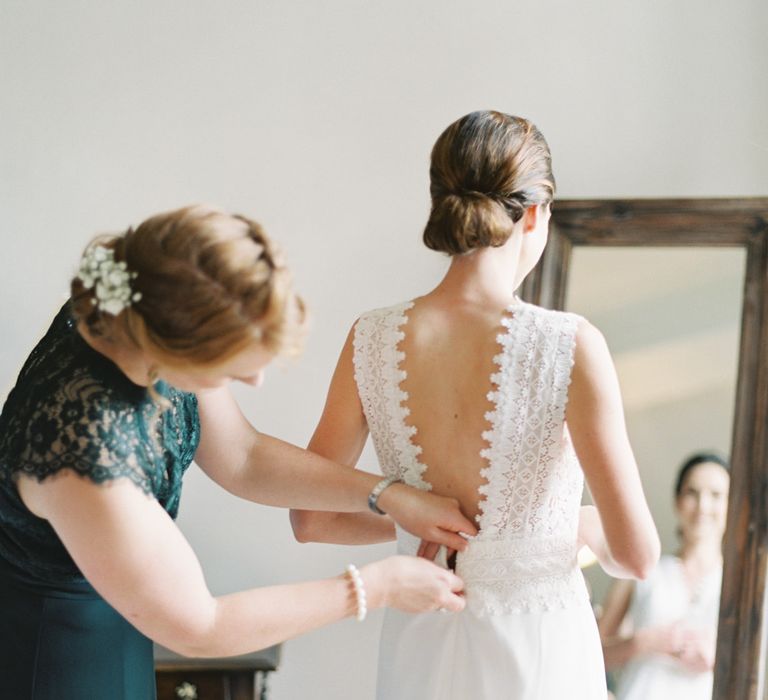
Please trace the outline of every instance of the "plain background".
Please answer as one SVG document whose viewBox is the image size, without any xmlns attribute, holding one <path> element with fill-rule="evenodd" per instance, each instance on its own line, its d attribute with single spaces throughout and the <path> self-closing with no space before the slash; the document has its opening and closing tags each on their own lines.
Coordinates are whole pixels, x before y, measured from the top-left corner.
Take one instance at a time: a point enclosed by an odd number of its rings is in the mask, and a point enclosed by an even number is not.
<svg viewBox="0 0 768 700">
<path fill-rule="evenodd" d="M 338 352 L 351 323 L 365 309 L 393 303 L 425 291 L 442 273 L 446 260 L 420 246 L 420 233 L 428 211 L 427 177 L 430 146 L 445 126 L 469 110 L 491 108 L 530 117 L 549 139 L 561 198 L 750 196 L 768 194 L 768 5 L 763 0 L 603 2 L 457 2 L 245 1 L 134 0 L 129 2 L 3 0 L 0 8 L 0 210 L 2 214 L 0 388 L 9 388 L 23 359 L 63 299 L 83 245 L 95 233 L 122 229 L 155 212 L 202 200 L 254 216 L 282 244 L 312 313 L 313 327 L 303 358 L 272 370 L 262 390 L 238 389 L 246 413 L 260 429 L 304 445 L 311 435 Z M 350 559 L 360 563 L 389 553 L 390 546 L 351 549 L 294 543 L 286 513 L 238 501 L 220 491 L 195 469 L 189 474 L 179 523 L 199 554 L 213 592 L 338 574 Z M 379 613 L 361 626 L 348 620 L 285 645 L 283 667 L 273 680 L 274 700 L 308 697 L 356 700 L 373 696 Z M 677 448 L 663 458 L 658 512 L 669 511 L 669 474 L 681 455 Z M 361 463 L 373 471 L 376 462 L 369 449 Z"/>
</svg>

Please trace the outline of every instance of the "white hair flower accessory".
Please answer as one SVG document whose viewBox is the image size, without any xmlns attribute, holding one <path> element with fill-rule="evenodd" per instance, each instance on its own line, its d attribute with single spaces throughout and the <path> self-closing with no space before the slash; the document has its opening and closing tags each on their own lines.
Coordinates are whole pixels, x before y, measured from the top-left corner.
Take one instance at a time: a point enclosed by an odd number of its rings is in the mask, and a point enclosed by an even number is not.
<svg viewBox="0 0 768 700">
<path fill-rule="evenodd" d="M 128 271 L 126 262 L 115 262 L 113 250 L 100 245 L 93 245 L 86 250 L 81 261 L 78 276 L 86 289 L 94 289 L 95 296 L 91 301 L 100 310 L 115 316 L 134 302 L 138 302 L 141 298 L 141 292 L 132 292 L 130 284 L 131 280 L 136 278 L 137 273 Z"/>
</svg>

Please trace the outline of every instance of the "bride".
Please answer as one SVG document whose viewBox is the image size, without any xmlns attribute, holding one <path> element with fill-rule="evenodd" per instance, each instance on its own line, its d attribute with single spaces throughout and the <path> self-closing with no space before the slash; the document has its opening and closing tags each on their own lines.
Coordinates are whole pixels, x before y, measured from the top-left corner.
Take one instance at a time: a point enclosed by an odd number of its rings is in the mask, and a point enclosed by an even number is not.
<svg viewBox="0 0 768 700">
<path fill-rule="evenodd" d="M 467 606 L 460 614 L 429 612 L 414 616 L 388 611 L 381 638 L 377 695 L 380 700 L 518 699 L 531 700 L 598 700 L 607 697 L 600 641 L 576 555 L 582 543 L 590 545 L 610 575 L 643 579 L 659 558 L 659 541 L 645 499 L 626 431 L 616 373 L 602 334 L 581 317 L 524 303 L 514 293 L 544 252 L 554 188 L 549 149 L 538 128 L 524 119 L 489 110 L 466 115 L 444 130 L 433 148 L 430 168 L 432 209 L 424 234 L 425 245 L 450 256 L 449 270 L 436 288 L 413 300 L 363 314 L 353 327 L 341 353 L 321 419 L 310 444 L 311 451 L 354 467 L 370 432 L 385 479 L 370 497 L 371 513 L 357 514 L 291 511 L 293 527 L 299 541 L 366 543 L 397 539 L 399 552 L 434 557 L 465 580 Z M 476 519 L 480 531 L 459 554 L 414 539 L 379 511 L 376 494 L 397 481 L 458 499 L 467 515 Z M 585 476 L 596 506 L 580 507 Z"/>
</svg>

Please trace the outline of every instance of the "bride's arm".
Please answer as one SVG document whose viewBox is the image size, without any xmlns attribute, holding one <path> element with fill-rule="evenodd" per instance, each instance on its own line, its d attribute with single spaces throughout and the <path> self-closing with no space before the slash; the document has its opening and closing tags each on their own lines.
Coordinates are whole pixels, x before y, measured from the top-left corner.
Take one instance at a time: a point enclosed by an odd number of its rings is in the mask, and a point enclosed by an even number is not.
<svg viewBox="0 0 768 700">
<path fill-rule="evenodd" d="M 607 345 L 601 333 L 587 322 L 581 322 L 577 332 L 574 364 L 566 413 L 566 418 L 573 443 L 599 514 L 598 528 L 593 528 L 599 539 L 589 543 L 615 577 L 644 578 L 657 562 L 660 550 L 659 538 L 647 504 L 626 429 L 618 380 Z"/>
<path fill-rule="evenodd" d="M 627 579 L 627 570 L 614 560 L 609 547 L 597 507 L 590 505 L 581 506 L 578 529 L 578 546 L 586 545 L 591 549 L 602 569 L 609 575 L 618 579 Z"/>
<path fill-rule="evenodd" d="M 322 415 L 308 446 L 311 452 L 351 468 L 355 468 L 368 436 L 368 428 L 354 378 L 353 349 L 354 328 L 349 333 L 339 358 L 331 383 Z M 292 509 L 290 515 L 291 523 L 297 540 L 301 542 L 317 542 L 347 544 L 365 544 L 392 540 L 395 536 L 394 524 L 390 517 L 367 512 L 351 513 L 338 513 Z M 383 505 L 384 493 L 379 504 Z"/>
</svg>

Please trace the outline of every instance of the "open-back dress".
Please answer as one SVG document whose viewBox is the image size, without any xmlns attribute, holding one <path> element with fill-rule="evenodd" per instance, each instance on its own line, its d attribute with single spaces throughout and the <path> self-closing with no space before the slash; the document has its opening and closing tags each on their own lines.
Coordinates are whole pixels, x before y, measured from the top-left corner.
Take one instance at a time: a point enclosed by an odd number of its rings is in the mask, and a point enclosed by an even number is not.
<svg viewBox="0 0 768 700">
<path fill-rule="evenodd" d="M 378 700 L 466 700 L 471 697 L 492 700 L 606 700 L 604 665 L 599 637 L 585 582 L 577 561 L 577 526 L 584 480 L 564 419 L 579 317 L 517 301 L 504 315 L 489 400 L 494 408 L 487 414 L 484 483 L 480 488 L 479 533 L 456 558 L 455 569 L 466 585 L 466 609 L 458 614 L 435 612 L 413 615 L 387 610 L 381 638 L 377 688 Z M 363 314 L 354 330 L 354 367 L 358 390 L 382 472 L 417 488 L 428 489 L 413 426 L 407 425 L 407 395 L 400 386 L 405 379 L 401 343 L 407 331 L 409 302 Z M 415 555 L 419 542 L 398 528 L 398 552 Z"/>
</svg>

